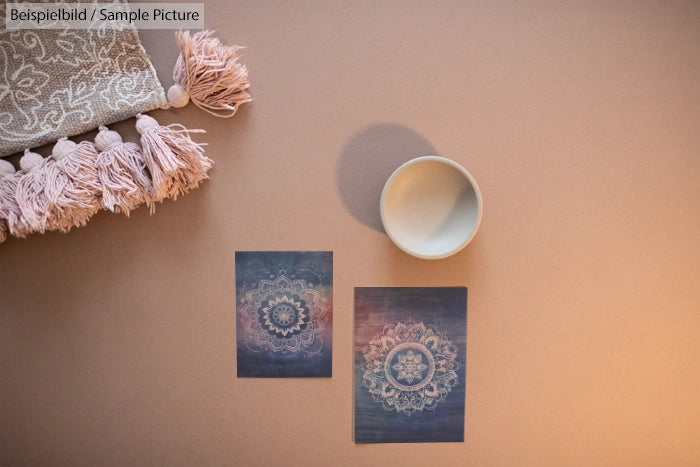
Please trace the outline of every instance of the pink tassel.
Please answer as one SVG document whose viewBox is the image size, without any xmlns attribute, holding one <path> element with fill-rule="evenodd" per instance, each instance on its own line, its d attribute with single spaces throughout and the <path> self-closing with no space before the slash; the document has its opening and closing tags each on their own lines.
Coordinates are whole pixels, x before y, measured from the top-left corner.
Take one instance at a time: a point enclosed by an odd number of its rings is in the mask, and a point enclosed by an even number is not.
<svg viewBox="0 0 700 467">
<path fill-rule="evenodd" d="M 109 130 L 104 126 L 100 126 L 100 130 L 95 139 L 95 145 L 100 152 L 96 160 L 98 176 L 102 186 L 102 206 L 110 211 L 124 214 L 128 217 L 130 212 L 145 202 L 149 204 L 153 214 L 154 208 L 152 192 L 153 185 L 146 172 L 146 163 L 140 148 L 137 144 L 129 142 L 124 143 L 119 133 Z"/>
<path fill-rule="evenodd" d="M 221 117 L 230 117 L 235 114 L 239 106 L 252 100 L 249 92 L 248 71 L 245 65 L 238 63 L 238 54 L 239 46 L 224 46 L 208 29 L 195 33 L 192 37 L 188 31 L 176 31 L 176 39 L 181 50 L 173 72 L 174 84 L 168 91 L 168 103 L 174 107 L 183 107 L 191 99 L 194 104 L 213 115 Z"/>
<path fill-rule="evenodd" d="M 16 202 L 14 194 L 14 190 L 16 186 L 16 182 L 12 183 L 10 180 L 14 181 L 15 177 L 15 168 L 10 162 L 0 159 L 0 243 L 3 243 L 7 238 L 9 231 L 9 227 L 7 221 L 9 214 L 16 208 Z"/>
<path fill-rule="evenodd" d="M 161 201 L 166 198 L 176 199 L 180 193 L 185 193 L 198 186 L 200 182 L 208 177 L 207 172 L 212 167 L 213 161 L 206 157 L 202 145 L 194 142 L 190 137 L 189 133 L 203 133 L 205 130 L 189 130 L 180 125 L 160 126 L 156 120 L 146 115 L 138 114 L 136 126 L 137 130 L 141 135 L 141 145 L 145 161 L 152 178 L 155 201 Z"/>
<path fill-rule="evenodd" d="M 29 172 L 40 166 L 44 162 L 44 158 L 40 154 L 32 152 L 26 149 L 23 156 L 20 161 L 20 169 L 14 175 L 13 179 L 5 180 L 12 191 L 11 195 L 13 203 L 12 208 L 8 213 L 7 220 L 9 230 L 12 235 L 20 238 L 24 238 L 29 234 L 35 231 L 23 214 L 19 202 L 17 195 L 17 188 L 22 177 Z"/>
<path fill-rule="evenodd" d="M 17 233 L 12 232 L 12 225 L 9 221 L 10 230 L 13 235 L 22 237 L 31 232 L 45 232 L 47 228 L 47 214 L 59 188 L 68 181 L 66 176 L 60 174 L 52 157 L 44 159 L 38 154 L 26 151 L 20 162 L 22 171 L 16 184 L 15 197 L 20 213 L 21 220 Z M 26 224 L 25 228 L 20 224 Z"/>
<path fill-rule="evenodd" d="M 24 238 L 35 230 L 26 219 L 22 212 L 17 196 L 17 189 L 19 182 L 24 175 L 28 172 L 39 166 L 44 162 L 44 158 L 39 154 L 31 152 L 27 149 L 20 161 L 20 170 L 15 172 L 13 165 L 10 172 L 9 168 L 4 176 L 0 176 L 0 218 L 4 219 L 7 225 L 10 234 L 20 238 Z"/>
<path fill-rule="evenodd" d="M 85 141 L 78 144 L 66 138 L 60 138 L 51 151 L 60 172 L 68 177 L 68 183 L 63 185 L 61 190 L 57 191 L 54 203 L 48 217 L 49 223 L 53 228 L 62 232 L 68 232 L 72 227 L 85 225 L 90 218 L 101 209 L 102 185 L 98 177 L 96 161 L 97 157 L 97 151 L 93 143 Z"/>
<path fill-rule="evenodd" d="M 32 229 L 42 233 L 53 230 L 68 232 L 72 227 L 85 225 L 88 219 L 101 208 L 101 186 L 97 173 L 96 163 L 97 152 L 93 144 L 89 142 L 75 143 L 63 137 L 55 145 L 51 156 L 22 176 L 17 186 L 16 195 L 22 213 Z"/>
</svg>

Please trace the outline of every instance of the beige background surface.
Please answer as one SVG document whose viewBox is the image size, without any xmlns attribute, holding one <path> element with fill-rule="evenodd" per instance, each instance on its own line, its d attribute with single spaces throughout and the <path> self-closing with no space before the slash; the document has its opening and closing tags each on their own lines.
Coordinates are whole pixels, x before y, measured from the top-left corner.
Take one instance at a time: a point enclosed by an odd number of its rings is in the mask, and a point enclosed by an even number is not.
<svg viewBox="0 0 700 467">
<path fill-rule="evenodd" d="M 700 466 L 700 84 L 700 2 L 482 2 L 213 2 L 206 2 L 205 23 L 229 43 L 243 43 L 255 101 L 231 120 L 218 120 L 193 107 L 156 114 L 163 121 L 207 129 L 208 153 L 217 163 L 207 184 L 181 200 L 163 204 L 152 218 L 143 208 L 127 218 L 102 212 L 81 230 L 8 241 L 0 247 L 1 364 L 0 369 L 0 462 L 4 465 L 665 465 Z M 467 285 L 469 290 L 465 443 L 361 446 L 352 443 L 352 286 L 406 286 Z M 335 254 L 334 366 L 332 379 L 236 379 L 234 250 L 333 250 Z M 484 195 L 485 212 L 480 232 L 468 249 L 449 259 L 433 262 L 413 259 L 394 247 L 379 227 L 377 201 L 383 180 L 400 161 L 431 152 L 458 160 L 474 174 Z M 147 31 L 141 37 L 167 87 L 177 52 L 171 31 Z M 133 120 L 116 127 L 133 138 Z"/>
</svg>

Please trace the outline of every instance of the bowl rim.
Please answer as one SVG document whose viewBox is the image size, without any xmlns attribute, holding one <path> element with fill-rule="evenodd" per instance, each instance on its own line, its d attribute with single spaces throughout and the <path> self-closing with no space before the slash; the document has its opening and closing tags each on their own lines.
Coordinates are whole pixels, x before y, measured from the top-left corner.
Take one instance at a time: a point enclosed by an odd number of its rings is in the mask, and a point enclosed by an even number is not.
<svg viewBox="0 0 700 467">
<path fill-rule="evenodd" d="M 402 164 L 390 175 L 385 184 L 381 193 L 380 202 L 380 215 L 382 224 L 386 233 L 395 245 L 405 252 L 415 257 L 423 259 L 440 259 L 448 257 L 455 254 L 460 251 L 470 243 L 479 229 L 483 215 L 483 201 L 480 189 L 474 177 L 461 165 L 453 160 L 440 156 L 428 155 L 412 159 Z M 393 234 L 387 222 L 385 214 L 385 201 L 386 195 L 391 184 L 399 173 L 411 166 L 428 161 L 444 163 L 451 166 L 461 172 L 466 178 L 473 189 L 477 200 L 477 218 L 476 223 L 470 235 L 456 247 L 448 251 L 432 255 L 423 254 L 409 248 L 400 242 Z"/>
</svg>

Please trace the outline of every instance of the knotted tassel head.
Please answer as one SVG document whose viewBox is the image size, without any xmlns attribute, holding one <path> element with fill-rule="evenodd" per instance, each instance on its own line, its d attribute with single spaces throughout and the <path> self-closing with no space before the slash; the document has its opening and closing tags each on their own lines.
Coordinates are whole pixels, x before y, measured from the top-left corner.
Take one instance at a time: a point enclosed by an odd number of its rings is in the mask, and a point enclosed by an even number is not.
<svg viewBox="0 0 700 467">
<path fill-rule="evenodd" d="M 141 143 L 143 155 L 153 183 L 154 201 L 161 201 L 166 198 L 176 199 L 180 193 L 185 193 L 198 186 L 200 182 L 208 177 L 207 172 L 212 166 L 212 161 L 205 156 L 202 145 L 194 142 L 190 137 L 190 133 L 203 133 L 205 130 L 189 130 L 180 125 L 160 126 L 157 121 L 150 116 L 139 114 L 137 118 L 136 128 L 141 135 Z"/>
<path fill-rule="evenodd" d="M 191 35 L 188 31 L 176 31 L 176 39 L 181 50 L 173 72 L 173 78 L 176 83 L 168 91 L 168 103 L 173 107 L 183 107 L 191 99 L 194 104 L 211 114 L 221 117 L 230 117 L 235 114 L 239 106 L 250 101 L 248 74 L 246 66 L 238 62 L 238 51 L 243 47 L 235 46 L 224 46 L 208 29 Z"/>
<path fill-rule="evenodd" d="M 44 158 L 40 154 L 32 152 L 26 149 L 23 156 L 20 160 L 20 167 L 21 171 L 25 173 L 42 164 Z"/>
<path fill-rule="evenodd" d="M 78 145 L 78 144 L 71 140 L 65 137 L 61 137 L 55 144 L 52 150 L 52 155 L 54 160 L 58 161 L 63 159 L 75 151 Z"/>
<path fill-rule="evenodd" d="M 10 175 L 14 175 L 15 171 L 16 171 L 14 165 L 8 161 L 4 160 L 5 159 L 0 159 L 0 179 L 5 177 L 6 176 Z"/>
<path fill-rule="evenodd" d="M 152 183 L 147 174 L 145 161 L 139 145 L 130 142 L 124 143 L 121 136 L 115 131 L 110 130 L 102 125 L 99 132 L 95 138 L 95 145 L 99 153 L 97 159 L 97 172 L 102 188 L 102 206 L 113 212 L 124 213 L 128 218 L 130 211 L 147 201 L 150 205 L 153 212 L 154 207 L 151 201 Z"/>
<path fill-rule="evenodd" d="M 95 138 L 94 142 L 97 150 L 101 153 L 106 151 L 110 149 L 113 145 L 117 145 L 124 144 L 121 135 L 117 132 L 109 129 L 103 125 L 99 127 L 99 131 Z"/>
</svg>

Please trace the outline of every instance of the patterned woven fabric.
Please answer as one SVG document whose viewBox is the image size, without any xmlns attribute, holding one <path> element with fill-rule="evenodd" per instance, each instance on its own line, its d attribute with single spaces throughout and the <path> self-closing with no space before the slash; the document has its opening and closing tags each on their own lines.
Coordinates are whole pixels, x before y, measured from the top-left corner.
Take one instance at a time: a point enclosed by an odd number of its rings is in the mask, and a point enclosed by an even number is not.
<svg viewBox="0 0 700 467">
<path fill-rule="evenodd" d="M 59 137 L 75 135 L 161 107 L 166 103 L 165 93 L 153 67 L 141 43 L 136 28 L 106 29 L 98 21 L 88 30 L 4 30 L 5 2 L 1 2 L 0 12 L 3 28 L 0 32 L 0 157 L 56 141 Z"/>
</svg>

